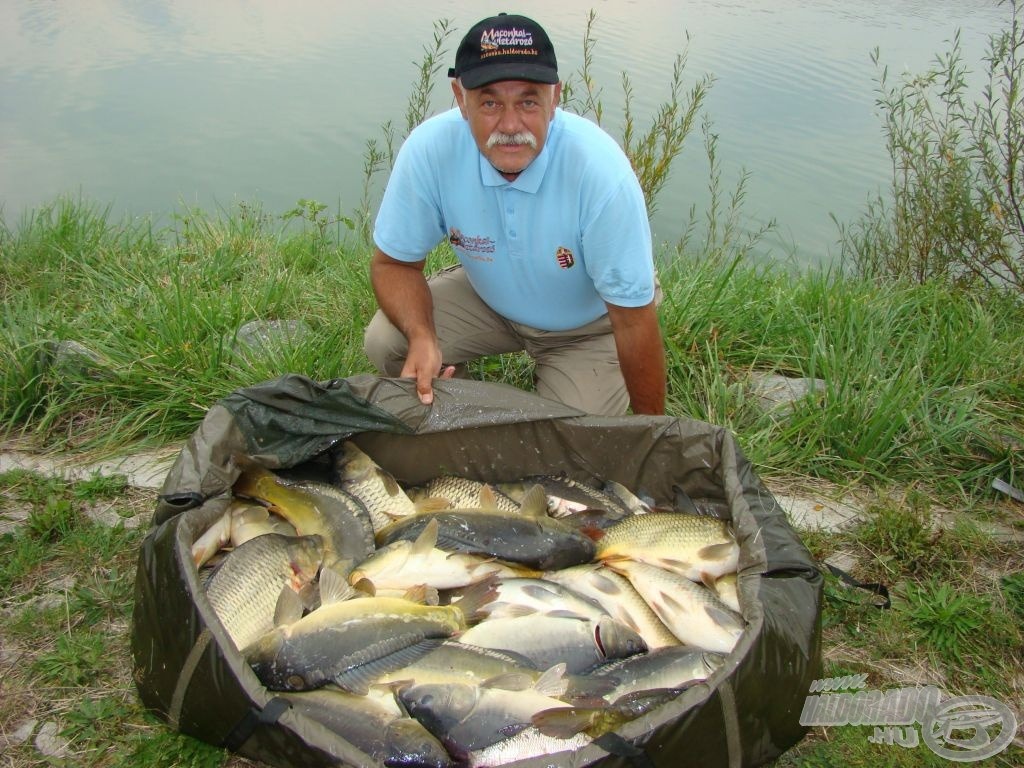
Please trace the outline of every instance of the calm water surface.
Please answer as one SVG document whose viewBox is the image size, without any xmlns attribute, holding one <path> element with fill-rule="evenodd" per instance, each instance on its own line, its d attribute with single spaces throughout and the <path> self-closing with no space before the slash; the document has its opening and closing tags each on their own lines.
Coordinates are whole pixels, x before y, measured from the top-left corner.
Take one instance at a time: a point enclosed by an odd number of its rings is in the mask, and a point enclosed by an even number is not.
<svg viewBox="0 0 1024 768">
<path fill-rule="evenodd" d="M 642 128 L 665 96 L 673 61 L 689 39 L 688 86 L 705 73 L 716 78 L 704 110 L 712 119 L 727 188 L 745 168 L 751 175 L 745 207 L 749 228 L 774 217 L 779 233 L 764 245 L 771 257 L 824 264 L 834 255 L 837 232 L 829 214 L 850 222 L 887 182 L 889 168 L 876 107 L 876 72 L 869 55 L 877 45 L 890 71 L 922 71 L 960 28 L 966 62 L 980 71 L 989 36 L 1007 24 L 1010 12 L 993 0 L 632 0 L 563 0 L 559 3 L 525 1 L 502 8 L 447 0 L 377 2 L 245 0 L 3 0 L 0 4 L 0 205 L 7 223 L 65 193 L 110 207 L 115 215 L 152 216 L 159 222 L 188 207 L 235 212 L 240 201 L 260 205 L 266 213 L 281 214 L 302 198 L 313 198 L 348 213 L 362 198 L 364 146 L 386 119 L 403 125 L 406 102 L 436 19 L 450 18 L 456 31 L 449 40 L 446 68 L 464 31 L 481 17 L 503 9 L 532 16 L 544 25 L 555 43 L 563 79 L 579 69 L 587 12 L 597 11 L 594 76 L 604 89 L 605 127 L 618 138 L 621 127 L 620 72 L 628 72 L 634 87 L 634 111 Z M 660 242 L 678 239 L 691 206 L 705 207 L 708 172 L 700 135 L 694 132 L 659 200 L 653 228 Z M 444 76 L 434 92 L 433 109 L 438 112 L 453 103 Z"/>
</svg>

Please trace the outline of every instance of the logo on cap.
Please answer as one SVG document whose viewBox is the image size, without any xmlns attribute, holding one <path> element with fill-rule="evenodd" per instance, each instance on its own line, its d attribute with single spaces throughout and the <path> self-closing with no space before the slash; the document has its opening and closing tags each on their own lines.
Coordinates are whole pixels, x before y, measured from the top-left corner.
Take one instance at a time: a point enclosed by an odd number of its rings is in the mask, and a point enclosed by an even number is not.
<svg viewBox="0 0 1024 768">
<path fill-rule="evenodd" d="M 480 45 L 482 50 L 491 50 L 503 47 L 528 47 L 533 46 L 533 33 L 526 30 L 514 27 L 510 29 L 486 29 L 482 31 Z"/>
</svg>

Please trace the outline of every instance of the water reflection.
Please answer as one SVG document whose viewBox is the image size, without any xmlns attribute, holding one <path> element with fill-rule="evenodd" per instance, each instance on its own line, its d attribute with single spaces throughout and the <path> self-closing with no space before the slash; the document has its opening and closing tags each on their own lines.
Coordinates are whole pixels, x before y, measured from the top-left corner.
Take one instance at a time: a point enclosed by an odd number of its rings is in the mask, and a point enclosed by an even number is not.
<svg viewBox="0 0 1024 768">
<path fill-rule="evenodd" d="M 364 144 L 386 119 L 403 125 L 406 100 L 436 19 L 451 17 L 457 30 L 448 44 L 450 59 L 461 33 L 480 13 L 452 0 L 393 0 L 386 6 L 333 0 L 180 2 L 88 0 L 72 3 L 8 0 L 0 5 L 0 199 L 6 220 L 68 191 L 133 214 L 169 214 L 184 205 L 233 208 L 239 201 L 259 202 L 270 213 L 284 212 L 303 196 L 351 211 L 361 198 Z M 673 60 L 689 39 L 688 84 L 706 72 L 717 78 L 705 110 L 713 120 L 726 179 L 734 182 L 743 167 L 752 173 L 745 210 L 754 221 L 777 218 L 782 242 L 793 241 L 801 261 L 822 261 L 837 235 L 828 213 L 850 220 L 888 174 L 869 53 L 877 45 L 891 70 L 921 70 L 960 26 L 967 62 L 979 67 L 987 38 L 1009 14 L 993 0 L 882 3 L 874 0 L 778 0 L 690 1 L 568 0 L 556 5 L 526 0 L 516 9 L 543 22 L 557 46 L 563 78 L 581 67 L 585 16 L 592 6 L 598 14 L 594 74 L 603 87 L 607 129 L 617 137 L 621 129 L 620 72 L 630 73 L 641 128 L 665 96 Z M 659 240 L 674 240 L 691 205 L 706 206 L 707 170 L 699 136 L 694 134 L 662 195 L 654 225 Z M 433 100 L 435 111 L 451 105 L 443 78 Z"/>
</svg>

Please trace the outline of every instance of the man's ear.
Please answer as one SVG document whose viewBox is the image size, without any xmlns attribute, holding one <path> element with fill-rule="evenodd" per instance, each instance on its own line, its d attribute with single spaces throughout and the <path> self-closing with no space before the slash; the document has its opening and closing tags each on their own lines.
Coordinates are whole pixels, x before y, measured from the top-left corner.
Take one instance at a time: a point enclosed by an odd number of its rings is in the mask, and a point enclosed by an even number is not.
<svg viewBox="0 0 1024 768">
<path fill-rule="evenodd" d="M 463 118 L 468 119 L 465 100 L 465 92 L 461 85 L 457 79 L 452 79 L 451 82 L 453 93 Z"/>
<path fill-rule="evenodd" d="M 551 119 L 553 122 L 555 109 L 560 106 L 561 100 L 562 83 L 560 81 L 554 85 L 552 95 L 553 103 L 552 101 Z"/>
</svg>

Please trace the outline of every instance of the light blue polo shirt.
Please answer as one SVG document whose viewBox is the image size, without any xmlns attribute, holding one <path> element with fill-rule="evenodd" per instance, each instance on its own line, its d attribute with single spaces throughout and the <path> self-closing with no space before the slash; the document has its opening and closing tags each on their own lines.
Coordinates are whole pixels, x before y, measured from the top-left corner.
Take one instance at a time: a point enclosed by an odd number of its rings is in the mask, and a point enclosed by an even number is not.
<svg viewBox="0 0 1024 768">
<path fill-rule="evenodd" d="M 411 132 L 399 152 L 375 222 L 374 242 L 387 256 L 411 263 L 420 260 L 445 237 L 449 239 L 477 294 L 499 314 L 515 322 L 550 331 L 568 330 L 590 323 L 606 313 L 605 302 L 624 307 L 644 306 L 654 299 L 655 281 L 650 228 L 642 191 L 626 155 L 609 135 L 585 118 L 557 109 L 541 154 L 512 183 L 504 179 L 479 152 L 467 122 L 457 108 L 427 120 Z"/>
</svg>

